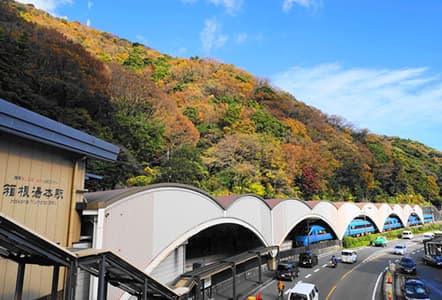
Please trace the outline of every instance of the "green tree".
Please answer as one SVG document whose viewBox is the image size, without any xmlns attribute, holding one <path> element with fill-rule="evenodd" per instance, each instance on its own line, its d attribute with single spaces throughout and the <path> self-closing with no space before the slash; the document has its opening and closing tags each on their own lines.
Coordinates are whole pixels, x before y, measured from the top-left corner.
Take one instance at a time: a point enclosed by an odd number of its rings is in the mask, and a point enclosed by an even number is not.
<svg viewBox="0 0 442 300">
<path fill-rule="evenodd" d="M 206 168 L 201 160 L 199 150 L 195 147 L 188 145 L 182 145 L 164 157 L 159 165 L 160 174 L 156 182 L 172 182 L 192 185 L 202 188 L 208 174 Z"/>
</svg>

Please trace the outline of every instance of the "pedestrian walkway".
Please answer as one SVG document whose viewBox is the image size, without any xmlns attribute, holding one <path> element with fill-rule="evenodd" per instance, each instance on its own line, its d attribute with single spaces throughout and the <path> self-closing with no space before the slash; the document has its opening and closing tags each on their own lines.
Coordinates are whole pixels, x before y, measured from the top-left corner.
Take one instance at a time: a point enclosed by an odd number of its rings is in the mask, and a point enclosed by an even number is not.
<svg viewBox="0 0 442 300">
<path fill-rule="evenodd" d="M 263 286 L 267 284 L 273 280 L 275 276 L 275 271 L 263 270 L 262 275 L 262 282 L 259 282 L 258 277 L 258 272 L 247 272 L 238 276 L 236 282 L 236 294 L 238 300 L 247 299 L 248 296 L 255 296 L 258 291 Z M 215 288 L 213 292 L 213 299 L 218 300 L 228 300 L 233 299 L 233 292 L 232 283 L 233 282 L 229 281 Z"/>
</svg>

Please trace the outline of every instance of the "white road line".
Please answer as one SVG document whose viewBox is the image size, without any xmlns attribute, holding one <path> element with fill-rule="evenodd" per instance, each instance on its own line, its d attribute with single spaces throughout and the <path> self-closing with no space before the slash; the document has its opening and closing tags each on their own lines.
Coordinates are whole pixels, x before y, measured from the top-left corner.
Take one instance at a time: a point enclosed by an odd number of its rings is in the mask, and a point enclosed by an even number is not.
<svg viewBox="0 0 442 300">
<path fill-rule="evenodd" d="M 319 267 L 318 269 L 314 270 L 314 272 L 316 272 L 320 271 Z"/>
<path fill-rule="evenodd" d="M 304 277 L 307 278 L 308 278 L 313 274 L 309 274 Z"/>
<path fill-rule="evenodd" d="M 324 268 L 328 266 L 328 264 L 324 264 L 322 267 Z"/>
<path fill-rule="evenodd" d="M 383 273 L 384 272 L 381 272 L 378 277 L 376 281 L 372 296 L 372 300 L 376 300 L 376 293 L 378 285 L 380 281 L 381 277 Z"/>
</svg>

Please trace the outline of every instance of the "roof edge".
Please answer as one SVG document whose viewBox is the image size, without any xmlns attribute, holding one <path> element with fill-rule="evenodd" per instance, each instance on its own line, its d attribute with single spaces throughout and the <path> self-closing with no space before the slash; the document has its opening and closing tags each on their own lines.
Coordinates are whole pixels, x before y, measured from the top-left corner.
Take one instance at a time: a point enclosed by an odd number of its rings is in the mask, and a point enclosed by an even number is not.
<svg viewBox="0 0 442 300">
<path fill-rule="evenodd" d="M 11 134 L 53 146 L 101 160 L 112 161 L 116 160 L 120 150 L 117 146 L 86 133 L 68 126 L 26 109 L 0 98 L 0 130 Z"/>
</svg>

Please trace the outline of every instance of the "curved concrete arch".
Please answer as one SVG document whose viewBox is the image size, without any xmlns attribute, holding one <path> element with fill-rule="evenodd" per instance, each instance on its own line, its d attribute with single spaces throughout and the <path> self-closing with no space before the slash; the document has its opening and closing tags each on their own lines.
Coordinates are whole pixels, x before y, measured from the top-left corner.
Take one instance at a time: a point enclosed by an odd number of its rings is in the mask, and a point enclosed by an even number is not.
<svg viewBox="0 0 442 300">
<path fill-rule="evenodd" d="M 424 216 L 422 208 L 418 205 L 413 205 L 412 207 L 413 211 L 420 219 L 423 225 L 424 221 Z"/>
<path fill-rule="evenodd" d="M 110 249 L 127 258 L 137 266 L 143 266 L 147 261 L 151 261 L 187 232 L 190 228 L 194 228 L 196 224 L 203 224 L 224 217 L 224 210 L 212 199 L 194 189 L 188 189 L 182 186 L 159 186 L 155 188 L 142 190 L 113 203 L 104 209 L 103 231 L 103 243 L 100 248 Z"/>
<path fill-rule="evenodd" d="M 409 205 L 407 204 L 402 206 L 402 210 L 403 220 L 405 220 L 404 225 L 404 227 L 407 227 L 408 225 L 408 220 L 410 216 L 413 212 L 413 208 Z"/>
<path fill-rule="evenodd" d="M 374 225 L 376 229 L 380 232 L 382 231 L 383 225 L 379 225 L 379 210 L 377 206 L 372 203 L 366 203 L 359 205 L 352 203 L 347 203 L 342 205 L 339 212 L 339 218 L 343 220 L 342 224 L 345 226 L 340 228 L 340 235 L 337 237 L 342 240 L 349 225 L 355 218 L 360 217 L 364 217 L 370 220 Z"/>
<path fill-rule="evenodd" d="M 280 246 L 281 246 L 288 234 L 300 223 L 305 220 L 312 218 L 319 219 L 323 221 L 335 232 L 333 232 L 336 236 L 336 232 L 333 229 L 331 225 L 332 224 L 327 223 L 327 220 L 323 219 L 324 218 L 320 215 L 318 215 L 311 213 L 313 214 L 307 215 L 306 215 L 301 219 L 298 220 L 290 226 L 289 227 L 288 231 L 284 234 L 282 239 L 278 242 L 280 243 L 275 243 Z"/>
<path fill-rule="evenodd" d="M 390 215 L 394 215 L 394 213 L 393 209 L 390 204 L 382 203 L 378 209 L 379 212 L 376 221 L 376 223 L 378 226 L 380 232 L 383 232 L 384 230 L 384 226 L 387 219 Z"/>
<path fill-rule="evenodd" d="M 256 197 L 252 195 L 245 195 L 245 196 L 238 198 L 235 202 L 230 204 L 225 212 L 225 216 L 227 217 L 240 219 L 254 227 L 255 229 L 259 230 L 263 237 L 264 237 L 267 244 L 271 244 L 272 240 L 271 219 L 271 211 L 267 203 L 261 198 Z"/>
<path fill-rule="evenodd" d="M 222 217 L 224 218 L 214 219 L 202 224 L 200 224 L 186 232 L 172 243 L 166 247 L 166 248 L 150 261 L 148 261 L 143 269 L 145 273 L 149 274 L 171 253 L 179 246 L 183 244 L 190 238 L 196 235 L 202 231 L 217 225 L 226 224 L 234 224 L 239 225 L 249 230 L 253 233 L 260 239 L 264 246 L 269 246 L 270 244 L 260 232 L 250 224 L 236 218 Z"/>
<path fill-rule="evenodd" d="M 346 202 L 341 204 L 338 210 L 338 213 L 336 229 L 338 239 L 342 239 L 348 226 L 353 219 L 361 215 L 361 211 L 359 207 L 353 203 L 349 202 Z"/>
<path fill-rule="evenodd" d="M 423 220 L 422 208 L 418 205 L 381 204 L 321 201 L 304 201 L 297 199 L 264 199 L 258 195 L 250 194 L 235 196 L 213 197 L 200 189 L 186 185 L 165 183 L 141 187 L 86 194 L 88 214 L 97 215 L 97 223 L 94 234 L 94 246 L 98 248 L 106 248 L 120 255 L 139 268 L 156 275 L 167 269 L 171 260 L 179 255 L 182 262 L 185 257 L 185 243 L 189 238 L 210 227 L 225 224 L 236 224 L 246 229 L 256 236 L 265 246 L 282 245 L 288 234 L 301 222 L 310 218 L 319 219 L 326 223 L 334 233 L 338 239 L 342 239 L 349 224 L 356 217 L 365 216 L 371 220 L 382 233 L 386 218 L 396 215 L 405 227 L 410 214 L 415 213 Z M 180 271 L 175 267 L 174 272 Z"/>
<path fill-rule="evenodd" d="M 293 227 L 306 217 L 311 215 L 311 208 L 302 201 L 295 199 L 291 199 L 289 200 L 281 201 L 271 210 L 272 224 L 273 239 L 272 240 L 274 245 L 281 245 L 287 235 Z"/>
<path fill-rule="evenodd" d="M 409 218 L 405 218 L 403 211 L 403 207 L 400 206 L 402 205 L 397 204 L 393 204 L 392 206 L 393 212 L 399 219 L 404 227 L 407 225 L 408 219 Z"/>
</svg>

